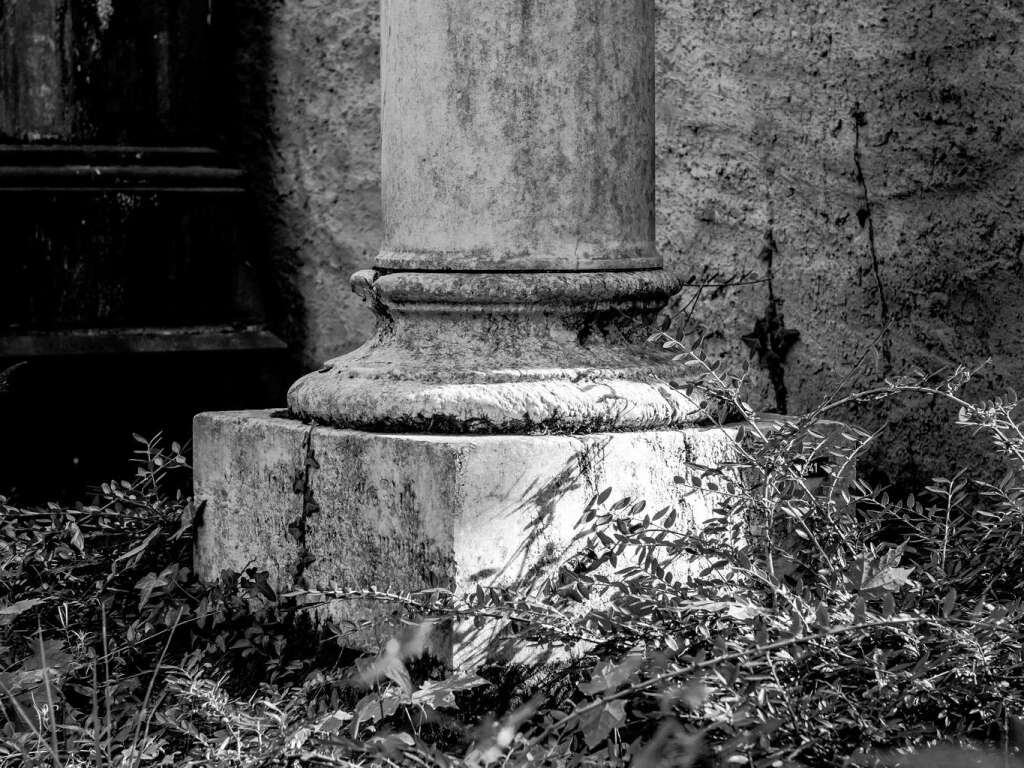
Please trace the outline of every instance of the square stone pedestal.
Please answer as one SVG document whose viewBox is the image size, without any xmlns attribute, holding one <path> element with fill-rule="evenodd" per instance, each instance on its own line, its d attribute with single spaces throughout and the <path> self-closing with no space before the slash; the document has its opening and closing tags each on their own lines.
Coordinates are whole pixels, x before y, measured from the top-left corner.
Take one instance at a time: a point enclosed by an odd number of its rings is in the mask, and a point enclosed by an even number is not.
<svg viewBox="0 0 1024 768">
<path fill-rule="evenodd" d="M 554 565 L 565 555 L 588 500 L 611 487 L 610 502 L 626 496 L 646 500 L 649 511 L 669 505 L 680 510 L 680 526 L 709 515 L 711 499 L 694 495 L 682 500 L 684 489 L 673 481 L 687 461 L 714 467 L 731 458 L 732 437 L 719 428 L 571 435 L 442 435 L 374 433 L 308 425 L 269 410 L 199 414 L 194 421 L 195 494 L 206 505 L 197 539 L 196 568 L 201 578 L 216 579 L 224 569 L 240 572 L 251 566 L 269 572 L 271 584 L 280 591 L 294 587 L 367 588 L 414 590 L 439 585 L 465 591 L 510 580 L 532 568 Z M 327 612 L 343 627 L 371 623 L 352 633 L 353 645 L 375 651 L 396 629 L 395 605 L 365 601 L 336 601 Z"/>
</svg>

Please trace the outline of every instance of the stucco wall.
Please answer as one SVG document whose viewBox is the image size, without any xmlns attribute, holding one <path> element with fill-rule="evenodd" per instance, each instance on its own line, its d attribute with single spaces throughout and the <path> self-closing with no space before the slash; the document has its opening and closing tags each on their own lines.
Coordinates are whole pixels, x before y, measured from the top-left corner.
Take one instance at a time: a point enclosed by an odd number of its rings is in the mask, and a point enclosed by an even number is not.
<svg viewBox="0 0 1024 768">
<path fill-rule="evenodd" d="M 776 246 L 772 261 L 774 295 L 782 301 L 786 324 L 802 334 L 784 368 L 791 412 L 807 408 L 848 375 L 861 384 L 916 366 L 928 371 L 959 362 L 976 363 L 992 356 L 988 386 L 1019 385 L 1024 364 L 1021 195 L 1024 87 L 1024 7 L 1018 2 L 973 0 L 834 3 L 823 0 L 665 0 L 658 5 L 658 139 L 659 243 L 670 267 L 684 271 L 706 264 L 722 271 L 746 269 L 765 274 L 764 235 L 771 229 Z M 949 427 L 952 410 L 906 401 L 886 417 L 871 408 L 851 416 L 873 428 L 888 418 L 892 430 L 885 447 L 892 462 L 910 473 L 943 470 L 942 455 L 972 455 L 965 436 Z M 730 340 L 751 330 L 768 305 L 767 285 L 732 292 L 702 308 L 708 321 Z M 854 364 L 888 323 L 891 329 L 858 373 Z"/>
<path fill-rule="evenodd" d="M 1019 383 L 1024 356 L 1020 330 L 1024 304 L 1024 227 L 1019 222 L 1024 77 L 1021 47 L 1023 9 L 1019 3 L 984 0 L 833 3 L 822 0 L 660 0 L 658 20 L 658 242 L 669 268 L 682 272 L 767 273 L 765 234 L 772 232 L 772 288 L 788 327 L 801 333 L 782 370 L 791 413 L 807 407 L 847 377 L 862 385 L 915 365 L 929 370 L 960 361 L 973 363 L 992 356 L 988 380 L 995 388 Z M 369 265 L 380 242 L 377 0 L 278 2 L 264 0 L 241 12 L 250 65 L 265 73 L 263 91 L 252 85 L 248 106 L 255 120 L 241 132 L 269 218 L 267 240 L 278 276 L 285 333 L 298 345 L 307 366 L 352 347 L 368 334 L 371 316 L 346 287 L 350 272 Z M 889 456 L 911 473 L 942 470 L 941 455 L 966 451 L 964 439 L 950 448 L 950 411 L 910 402 L 893 412 Z M 697 314 L 714 332 L 711 343 L 737 360 L 749 354 L 740 337 L 750 334 L 769 304 L 768 286 L 760 282 L 702 302 Z M 884 420 L 879 411 L 850 414 L 868 427 Z M 776 398 L 766 376 L 759 383 L 766 403 Z M 870 348 L 888 322 L 889 332 L 872 352 Z"/>
<path fill-rule="evenodd" d="M 381 243 L 379 91 L 379 0 L 235 0 L 233 12 L 237 115 L 230 142 L 248 172 L 262 218 L 252 223 L 262 233 L 270 278 L 267 289 L 272 296 L 276 326 L 296 352 L 296 370 L 307 369 L 360 344 L 373 328 L 372 316 L 348 287 L 349 274 L 370 264 Z"/>
</svg>

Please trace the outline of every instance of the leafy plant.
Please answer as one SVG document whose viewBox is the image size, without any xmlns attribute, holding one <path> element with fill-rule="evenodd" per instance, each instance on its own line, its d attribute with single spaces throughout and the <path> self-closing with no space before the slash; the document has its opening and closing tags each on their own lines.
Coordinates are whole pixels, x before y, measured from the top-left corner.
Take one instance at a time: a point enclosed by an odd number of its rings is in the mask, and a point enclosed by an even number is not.
<svg viewBox="0 0 1024 768">
<path fill-rule="evenodd" d="M 943 378 L 916 373 L 852 395 L 839 394 L 801 417 L 761 417 L 740 396 L 744 383 L 703 354 L 699 340 L 656 337 L 678 359 L 682 387 L 701 401 L 710 426 L 732 436 L 733 456 L 725 465 L 674 467 L 681 504 L 656 510 L 607 488 L 582 509 L 575 541 L 553 570 L 461 595 L 441 590 L 402 594 L 358 587 L 280 594 L 256 567 L 204 586 L 191 573 L 192 524 L 203 513 L 188 499 L 186 451 L 140 438 L 138 475 L 130 481 L 105 484 L 88 504 L 25 509 L 3 502 L 0 526 L 0 699 L 5 715 L 0 762 L 13 765 L 363 765 L 497 766 L 501 765 L 778 766 L 921 764 L 901 754 L 942 742 L 959 745 L 929 753 L 933 765 L 1012 757 L 1011 725 L 1023 712 L 1024 442 L 1015 395 L 975 405 L 960 394 L 973 373 L 962 368 Z M 936 480 L 913 497 L 896 498 L 855 478 L 856 463 L 875 436 L 829 419 L 843 407 L 910 394 L 955 402 L 961 426 L 988 440 L 1006 472 L 999 483 L 972 482 L 965 472 Z M 387 601 L 417 620 L 375 655 L 351 651 L 338 627 L 311 621 L 311 607 L 348 599 Z M 424 654 L 437 627 L 486 637 L 489 662 L 474 670 L 446 671 Z M 685 517 L 687 498 L 711 503 L 712 514 L 694 524 Z"/>
<path fill-rule="evenodd" d="M 694 528 L 681 525 L 675 508 L 648 511 L 642 500 L 614 497 L 610 489 L 594 498 L 580 520 L 577 544 L 554 574 L 537 581 L 437 600 L 436 594 L 395 596 L 441 616 L 503 622 L 506 629 L 491 647 L 496 659 L 536 647 L 538 660 L 525 677 L 545 676 L 542 700 L 533 700 L 514 728 L 492 728 L 477 736 L 467 753 L 470 764 L 709 764 L 769 766 L 881 764 L 883 753 L 948 741 L 1005 742 L 1012 718 L 1024 712 L 1022 566 L 1024 441 L 1014 415 L 1016 396 L 974 405 L 958 395 L 973 373 L 962 368 L 943 378 L 914 374 L 854 395 L 839 396 L 800 418 L 761 418 L 740 398 L 741 383 L 703 356 L 700 348 L 660 334 L 658 338 L 695 375 L 687 390 L 703 399 L 708 417 L 735 437 L 735 459 L 724 466 L 679 468 L 680 493 L 715 499 L 714 514 Z M 1007 475 L 997 485 L 939 478 L 917 497 L 896 499 L 853 478 L 853 466 L 873 436 L 826 419 L 831 412 L 850 403 L 898 397 L 908 393 L 952 400 L 960 407 L 959 423 L 989 437 Z M 562 649 L 561 662 L 551 665 L 552 650 Z"/>
</svg>

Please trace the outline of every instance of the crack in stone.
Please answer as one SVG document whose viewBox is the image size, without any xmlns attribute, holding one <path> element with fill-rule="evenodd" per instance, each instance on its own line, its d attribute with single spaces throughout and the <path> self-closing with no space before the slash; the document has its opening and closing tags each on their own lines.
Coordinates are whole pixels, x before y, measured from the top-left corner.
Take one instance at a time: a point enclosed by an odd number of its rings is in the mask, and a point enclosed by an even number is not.
<svg viewBox="0 0 1024 768">
<path fill-rule="evenodd" d="M 871 263 L 879 305 L 879 317 L 882 328 L 881 335 L 881 351 L 885 374 L 890 373 L 892 366 L 891 338 L 889 332 L 891 324 L 891 316 L 882 279 L 874 226 L 872 202 L 862 164 L 861 139 L 861 128 L 867 125 L 866 114 L 856 103 L 852 112 L 854 135 L 853 159 L 857 181 L 861 191 L 862 207 L 857 213 L 858 219 L 863 228 L 866 224 Z M 881 146 L 888 141 L 888 134 L 886 140 L 875 146 Z"/>
<path fill-rule="evenodd" d="M 315 427 L 309 427 L 303 439 L 303 467 L 297 471 L 293 483 L 293 492 L 302 496 L 302 502 L 299 516 L 290 522 L 288 528 L 289 534 L 298 544 L 296 561 L 290 571 L 293 585 L 307 590 L 309 586 L 306 577 L 306 570 L 316 559 L 310 552 L 307 542 L 308 522 L 309 516 L 317 513 L 321 510 L 313 495 L 310 480 L 312 471 L 320 466 L 316 458 L 312 443 L 312 438 Z"/>
</svg>

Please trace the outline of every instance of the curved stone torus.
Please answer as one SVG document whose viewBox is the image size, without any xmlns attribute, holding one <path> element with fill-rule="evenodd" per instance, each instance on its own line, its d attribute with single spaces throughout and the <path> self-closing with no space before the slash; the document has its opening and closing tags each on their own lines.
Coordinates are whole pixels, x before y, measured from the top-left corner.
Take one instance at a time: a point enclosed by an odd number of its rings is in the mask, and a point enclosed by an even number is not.
<svg viewBox="0 0 1024 768">
<path fill-rule="evenodd" d="M 367 270 L 353 276 L 353 287 L 371 304 L 379 318 L 376 336 L 354 352 L 335 359 L 295 383 L 287 396 L 291 413 L 305 420 L 336 426 L 393 431 L 469 432 L 584 432 L 652 429 L 692 423 L 703 415 L 695 403 L 669 383 L 681 375 L 680 367 L 667 361 L 660 349 L 644 344 L 652 318 L 678 286 L 675 278 L 661 270 L 561 273 L 440 273 L 410 272 L 383 274 Z"/>
</svg>

